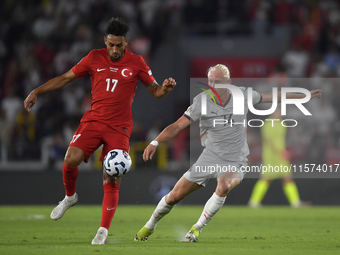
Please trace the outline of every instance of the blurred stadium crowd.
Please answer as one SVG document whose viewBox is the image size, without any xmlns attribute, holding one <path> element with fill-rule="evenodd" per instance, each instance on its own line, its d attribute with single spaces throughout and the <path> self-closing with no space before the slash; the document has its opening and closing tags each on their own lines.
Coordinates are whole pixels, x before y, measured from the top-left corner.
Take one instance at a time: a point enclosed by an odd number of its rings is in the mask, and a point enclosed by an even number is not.
<svg viewBox="0 0 340 255">
<path fill-rule="evenodd" d="M 333 149 L 336 155 L 340 142 L 339 102 L 340 91 L 337 79 L 340 75 L 340 2 L 335 0 L 194 0 L 105 0 L 30 0 L 2 0 L 0 6 L 0 100 L 1 160 L 11 161 L 40 159 L 41 149 L 46 150 L 50 161 L 61 160 L 82 115 L 91 107 L 90 79 L 82 79 L 61 90 L 41 95 L 31 114 L 27 114 L 24 110 L 22 102 L 31 90 L 41 85 L 48 80 L 67 71 L 92 49 L 104 47 L 103 38 L 106 22 L 113 16 L 121 16 L 129 22 L 131 28 L 129 36 L 131 41 L 129 48 L 132 52 L 143 55 L 147 62 L 151 62 L 154 53 L 158 46 L 181 36 L 226 36 L 230 38 L 234 36 L 265 37 L 288 32 L 292 42 L 282 56 L 280 64 L 267 76 L 272 79 L 300 78 L 309 77 L 312 82 L 308 85 L 308 89 L 319 88 L 324 90 L 323 98 L 316 102 L 311 102 L 311 111 L 318 121 L 312 125 L 305 124 L 296 132 L 303 132 L 291 137 L 291 143 L 298 141 L 302 144 L 309 144 L 309 157 L 325 162 L 326 147 Z M 136 122 L 131 142 L 152 139 L 162 128 L 158 121 L 155 127 L 148 131 Z M 256 136 L 252 137 L 250 132 L 249 145 L 256 144 Z"/>
</svg>

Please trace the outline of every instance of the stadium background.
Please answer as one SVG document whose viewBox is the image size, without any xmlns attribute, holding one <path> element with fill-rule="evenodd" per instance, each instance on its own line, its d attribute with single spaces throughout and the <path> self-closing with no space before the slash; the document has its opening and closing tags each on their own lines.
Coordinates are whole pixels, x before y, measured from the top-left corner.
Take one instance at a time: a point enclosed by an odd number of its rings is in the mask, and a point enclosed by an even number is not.
<svg viewBox="0 0 340 255">
<path fill-rule="evenodd" d="M 293 163 L 305 163 L 330 164 L 339 163 L 340 153 L 339 91 L 338 80 L 340 73 L 340 6 L 336 0 L 311 1 L 257 0 L 214 0 L 210 1 L 196 0 L 94 1 L 90 0 L 74 1 L 13 1 L 7 0 L 0 3 L 0 80 L 1 86 L 0 135 L 0 204 L 55 204 L 63 195 L 61 165 L 66 148 L 81 117 L 90 106 L 90 78 L 83 78 L 60 90 L 41 95 L 31 114 L 24 113 L 22 102 L 29 92 L 49 79 L 66 72 L 92 49 L 104 47 L 103 38 L 106 21 L 113 16 L 121 16 L 131 24 L 129 50 L 144 56 L 159 84 L 168 76 L 174 77 L 179 85 L 168 96 L 160 100 L 154 99 L 140 83 L 133 104 L 134 128 L 131 140 L 131 151 L 134 161 L 134 168 L 123 180 L 120 196 L 120 204 L 155 204 L 163 194 L 168 192 L 176 181 L 189 168 L 189 128 L 161 148 L 155 161 L 145 164 L 141 161 L 141 154 L 145 146 L 158 132 L 181 116 L 190 103 L 189 77 L 205 77 L 207 67 L 217 63 L 226 64 L 230 69 L 232 78 L 309 78 L 305 88 L 312 89 L 317 87 L 324 90 L 323 98 L 310 105 L 314 121 L 308 125 L 303 124 L 292 133 L 288 133 L 287 144 L 293 155 Z M 339 205 L 339 178 L 298 178 L 297 182 L 302 200 L 309 200 L 316 205 Z M 94 154 L 90 163 L 81 165 L 77 188 L 83 204 L 100 204 L 102 197 L 101 171 L 97 159 L 99 154 Z M 245 179 L 229 196 L 228 204 L 246 204 L 256 178 Z M 258 129 L 249 128 L 248 133 L 252 164 L 260 163 L 261 141 Z M 210 197 L 215 185 L 211 185 L 191 195 L 182 204 L 202 204 Z M 263 204 L 288 204 L 278 185 L 272 185 Z"/>
</svg>

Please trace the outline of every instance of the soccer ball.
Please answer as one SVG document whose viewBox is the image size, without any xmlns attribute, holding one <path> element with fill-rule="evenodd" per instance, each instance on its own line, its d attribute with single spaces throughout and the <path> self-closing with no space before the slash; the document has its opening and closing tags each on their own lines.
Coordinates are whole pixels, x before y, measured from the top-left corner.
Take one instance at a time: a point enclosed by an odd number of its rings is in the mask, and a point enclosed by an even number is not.
<svg viewBox="0 0 340 255">
<path fill-rule="evenodd" d="M 103 165 L 106 172 L 108 174 L 111 176 L 115 176 L 120 177 L 125 175 L 131 168 L 132 163 L 131 159 L 129 155 L 126 151 L 118 149 L 115 149 L 108 152 L 104 159 Z"/>
</svg>

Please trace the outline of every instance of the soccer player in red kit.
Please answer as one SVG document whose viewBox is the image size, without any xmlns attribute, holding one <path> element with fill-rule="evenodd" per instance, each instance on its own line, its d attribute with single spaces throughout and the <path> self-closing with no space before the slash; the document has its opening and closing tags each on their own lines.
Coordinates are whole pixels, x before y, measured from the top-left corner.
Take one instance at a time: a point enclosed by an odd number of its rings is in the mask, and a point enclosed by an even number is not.
<svg viewBox="0 0 340 255">
<path fill-rule="evenodd" d="M 164 96 L 173 89 L 176 83 L 171 77 L 165 80 L 161 87 L 155 80 L 150 69 L 141 56 L 133 54 L 125 49 L 129 41 L 126 35 L 129 29 L 128 25 L 119 18 L 111 18 L 107 25 L 104 41 L 107 47 L 97 50 L 93 50 L 68 72 L 52 79 L 32 91 L 24 101 L 24 107 L 29 112 L 36 101 L 38 95 L 43 93 L 61 88 L 76 79 L 91 74 L 92 94 L 92 100 L 91 109 L 85 113 L 78 128 L 74 134 L 65 156 L 63 164 L 63 179 L 66 196 L 54 209 L 51 214 L 52 219 L 57 220 L 61 218 L 68 209 L 77 203 L 78 197 L 76 190 L 76 181 L 78 174 L 78 165 L 83 161 L 87 162 L 91 154 L 103 144 L 101 161 L 110 150 L 115 149 L 129 150 L 129 141 L 133 124 L 131 106 L 135 93 L 138 80 L 142 82 L 154 97 L 159 98 Z M 104 196 L 102 206 L 102 218 L 100 227 L 95 237 L 91 244 L 105 244 L 111 222 L 117 207 L 121 177 L 110 176 L 103 170 Z"/>
</svg>

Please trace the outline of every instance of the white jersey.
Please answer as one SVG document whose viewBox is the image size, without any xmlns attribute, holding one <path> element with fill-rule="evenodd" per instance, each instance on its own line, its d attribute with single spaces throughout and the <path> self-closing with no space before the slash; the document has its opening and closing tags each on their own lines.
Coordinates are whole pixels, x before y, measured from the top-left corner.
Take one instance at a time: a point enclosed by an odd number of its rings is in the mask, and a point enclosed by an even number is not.
<svg viewBox="0 0 340 255">
<path fill-rule="evenodd" d="M 244 97 L 244 115 L 233 115 L 233 96 L 229 90 L 230 95 L 229 99 L 222 107 L 219 103 L 217 106 L 210 96 L 206 97 L 207 102 L 206 115 L 202 115 L 201 103 L 203 92 L 199 94 L 193 99 L 193 104 L 185 111 L 184 116 L 193 121 L 199 120 L 201 144 L 208 149 L 218 155 L 221 159 L 229 161 L 243 161 L 249 153 L 249 148 L 247 142 L 246 132 L 247 122 L 246 116 L 248 112 L 248 94 L 247 89 L 243 87 L 238 88 L 242 90 Z M 252 93 L 253 105 L 258 104 L 262 100 L 261 96 L 258 92 L 254 91 Z"/>
</svg>

